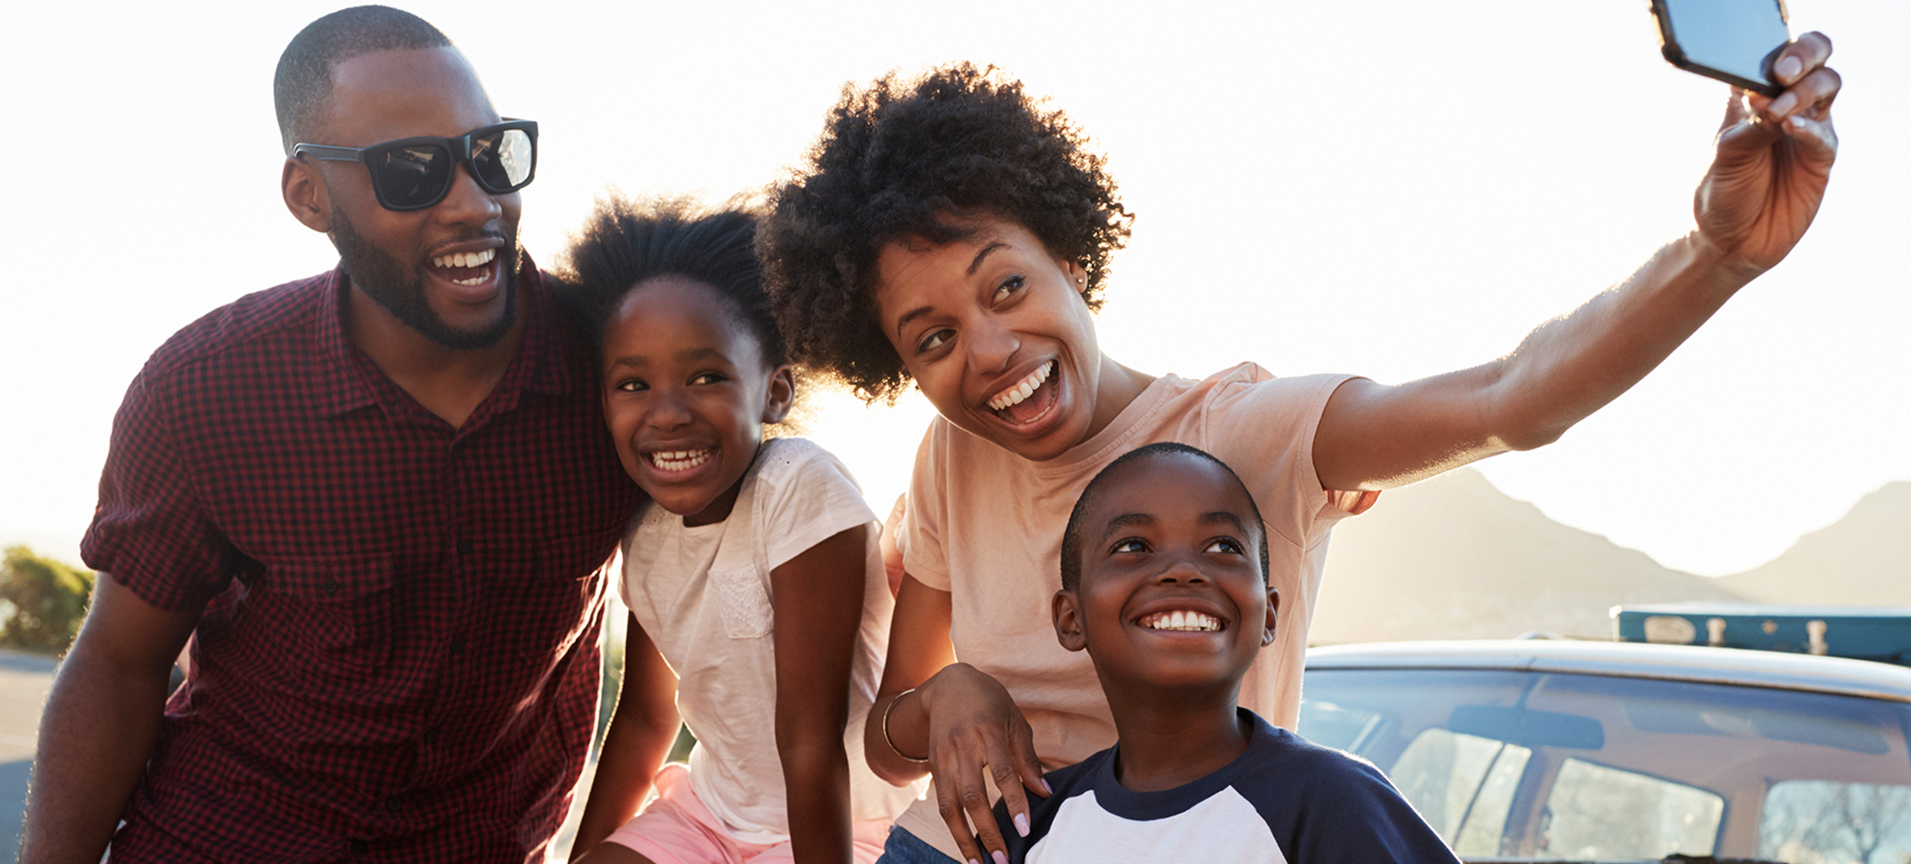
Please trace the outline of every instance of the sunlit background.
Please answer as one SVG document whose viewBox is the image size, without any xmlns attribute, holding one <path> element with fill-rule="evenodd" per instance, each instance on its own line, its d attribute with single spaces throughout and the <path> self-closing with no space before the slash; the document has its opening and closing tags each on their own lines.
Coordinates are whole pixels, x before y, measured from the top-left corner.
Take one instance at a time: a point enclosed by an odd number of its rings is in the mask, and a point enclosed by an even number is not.
<svg viewBox="0 0 1911 864">
<path fill-rule="evenodd" d="M 1478 363 L 1510 349 L 1528 329 L 1619 280 L 1690 223 L 1690 198 L 1726 97 L 1724 86 L 1677 71 L 1660 59 L 1645 0 L 1253 3 L 510 3 L 430 1 L 406 5 L 451 35 L 478 68 L 500 113 L 539 120 L 543 150 L 537 183 L 524 192 L 523 244 L 548 265 L 607 184 L 632 193 L 698 191 L 717 199 L 761 187 L 799 160 L 844 82 L 960 59 L 1002 66 L 1071 114 L 1096 138 L 1138 219 L 1131 249 L 1120 255 L 1099 330 L 1105 351 L 1131 367 L 1198 377 L 1248 358 L 1282 374 L 1345 370 L 1392 383 Z M 0 543 L 23 540 L 65 558 L 89 519 L 114 408 L 143 360 L 176 329 L 236 296 L 330 268 L 334 250 L 283 210 L 269 80 L 279 51 L 301 26 L 337 5 L 301 2 L 12 4 L 0 36 L 5 206 L 0 208 L 0 324 Z M 1861 495 L 1911 474 L 1911 296 L 1904 273 L 1911 181 L 1911 5 L 1899 0 L 1792 0 L 1795 29 L 1829 32 L 1848 86 L 1834 113 L 1845 146 L 1819 223 L 1787 262 L 1747 290 L 1646 382 L 1545 451 L 1490 459 L 1483 473 L 1505 492 L 1674 567 L 1711 576 L 1749 569 L 1842 515 Z M 849 462 L 881 510 L 901 489 L 929 410 L 918 396 L 890 409 L 829 396 L 815 436 Z"/>
</svg>

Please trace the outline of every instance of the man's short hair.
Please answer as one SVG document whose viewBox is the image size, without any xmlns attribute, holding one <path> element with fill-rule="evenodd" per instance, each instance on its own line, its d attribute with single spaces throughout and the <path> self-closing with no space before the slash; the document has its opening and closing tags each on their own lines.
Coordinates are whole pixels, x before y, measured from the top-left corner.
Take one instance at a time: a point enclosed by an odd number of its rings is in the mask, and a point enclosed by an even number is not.
<svg viewBox="0 0 1911 864">
<path fill-rule="evenodd" d="M 1251 523 L 1248 527 L 1251 541 L 1256 544 L 1261 575 L 1265 583 L 1269 568 L 1269 556 L 1265 524 L 1252 493 L 1226 463 L 1201 449 L 1176 442 L 1155 442 L 1125 453 L 1106 466 L 1087 484 L 1072 510 L 1065 529 L 1060 556 L 1061 581 L 1064 589 L 1072 591 L 1079 590 L 1083 553 L 1082 520 L 1117 468 L 1138 460 L 1171 455 L 1189 456 L 1209 462 L 1219 467 L 1243 493 L 1248 503 Z"/>
<path fill-rule="evenodd" d="M 333 69 L 338 63 L 375 51 L 453 47 L 449 39 L 431 24 L 408 12 L 384 6 L 368 5 L 343 9 L 320 18 L 305 27 L 290 42 L 278 62 L 274 80 L 275 112 L 287 156 L 308 132 L 330 96 L 333 85 Z"/>
</svg>

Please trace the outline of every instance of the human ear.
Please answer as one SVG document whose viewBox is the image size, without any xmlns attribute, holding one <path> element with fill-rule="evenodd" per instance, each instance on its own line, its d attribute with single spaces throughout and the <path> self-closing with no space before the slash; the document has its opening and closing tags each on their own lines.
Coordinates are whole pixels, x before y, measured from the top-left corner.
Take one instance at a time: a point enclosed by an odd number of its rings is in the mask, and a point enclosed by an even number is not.
<svg viewBox="0 0 1911 864">
<path fill-rule="evenodd" d="M 1056 259 L 1070 284 L 1078 294 L 1086 290 L 1086 270 L 1077 262 Z"/>
<path fill-rule="evenodd" d="M 1079 598 L 1076 592 L 1068 589 L 1061 589 L 1052 598 L 1052 619 L 1059 643 L 1070 652 L 1083 650 L 1087 647 L 1085 634 L 1082 630 L 1078 608 Z"/>
<path fill-rule="evenodd" d="M 1280 596 L 1278 589 L 1270 586 L 1267 589 L 1267 599 L 1264 629 L 1261 640 L 1262 647 L 1271 644 L 1276 639 L 1277 630 L 1277 618 Z"/>
<path fill-rule="evenodd" d="M 771 424 L 783 421 L 788 414 L 793 404 L 794 394 L 794 377 L 793 368 L 788 364 L 784 364 L 771 371 L 768 381 L 761 422 Z"/>
<path fill-rule="evenodd" d="M 330 212 L 329 193 L 315 164 L 295 157 L 287 157 L 282 170 L 281 187 L 283 200 L 294 217 L 308 228 L 321 233 L 330 232 Z"/>
</svg>

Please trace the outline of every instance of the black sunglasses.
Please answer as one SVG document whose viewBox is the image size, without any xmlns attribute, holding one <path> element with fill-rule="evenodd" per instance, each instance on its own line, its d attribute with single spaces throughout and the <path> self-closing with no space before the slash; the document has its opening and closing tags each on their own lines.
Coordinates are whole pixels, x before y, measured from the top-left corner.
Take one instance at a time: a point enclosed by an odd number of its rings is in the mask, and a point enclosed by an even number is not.
<svg viewBox="0 0 1911 864">
<path fill-rule="evenodd" d="M 400 139 L 360 149 L 298 142 L 293 149 L 293 156 L 309 154 L 322 161 L 362 162 L 367 168 L 377 200 L 383 208 L 394 211 L 411 211 L 433 207 L 447 195 L 454 179 L 454 163 L 462 162 L 480 187 L 491 194 L 506 194 L 527 186 L 535 176 L 537 123 L 529 120 L 510 120 L 450 138 L 425 136 Z"/>
</svg>

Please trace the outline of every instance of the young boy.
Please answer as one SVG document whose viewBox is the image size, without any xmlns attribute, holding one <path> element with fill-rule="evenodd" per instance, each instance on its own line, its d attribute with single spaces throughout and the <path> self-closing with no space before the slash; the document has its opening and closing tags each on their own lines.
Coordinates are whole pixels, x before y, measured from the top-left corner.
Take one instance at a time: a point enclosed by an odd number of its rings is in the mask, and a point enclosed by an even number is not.
<svg viewBox="0 0 1911 864">
<path fill-rule="evenodd" d="M 996 814 L 1014 861 L 1035 864 L 1126 861 L 1289 862 L 1457 862 L 1453 854 L 1374 765 L 1272 726 L 1237 703 L 1242 678 L 1261 648 L 1274 640 L 1279 596 L 1265 581 L 1267 554 L 1261 514 L 1239 478 L 1215 457 L 1186 445 L 1158 442 L 1119 457 L 1089 483 L 1072 512 L 1062 543 L 1062 588 L 1052 599 L 1054 630 L 1065 649 L 1089 652 L 1119 732 L 1118 745 L 1046 776 L 1054 795 L 1033 801 L 1032 825 L 1018 826 L 999 805 Z"/>
</svg>

